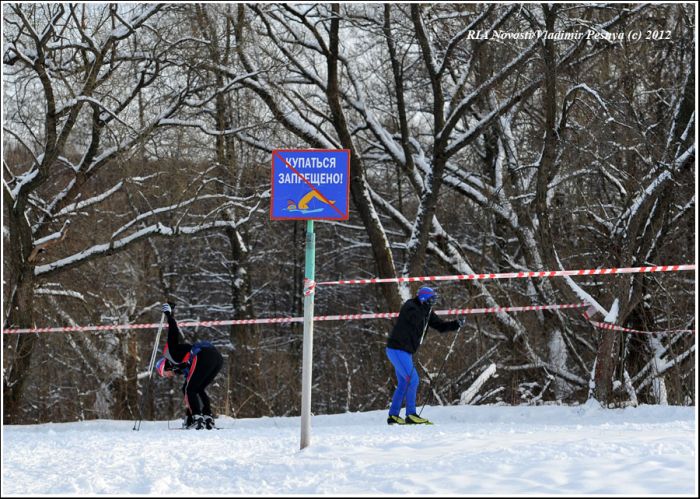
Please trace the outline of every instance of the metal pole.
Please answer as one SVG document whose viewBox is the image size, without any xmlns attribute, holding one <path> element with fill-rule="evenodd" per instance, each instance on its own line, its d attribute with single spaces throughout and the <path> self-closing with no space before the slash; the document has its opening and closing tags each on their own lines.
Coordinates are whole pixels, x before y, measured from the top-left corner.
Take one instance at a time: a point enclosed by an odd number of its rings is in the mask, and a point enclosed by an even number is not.
<svg viewBox="0 0 700 499">
<path fill-rule="evenodd" d="M 310 444 L 311 420 L 311 397 L 312 375 L 313 335 L 314 295 L 312 284 L 315 277 L 315 238 L 313 220 L 307 220 L 305 262 L 305 281 L 303 347 L 302 372 L 301 430 L 301 441 L 300 446 L 302 450 Z"/>
<path fill-rule="evenodd" d="M 444 359 L 442 364 L 435 379 L 439 381 L 439 377 L 445 365 L 447 360 L 451 354 L 458 335 L 461 329 L 460 327 L 456 332 L 453 340 L 450 346 L 448 353 Z M 419 418 L 427 402 L 435 391 L 432 387 L 432 380 L 428 380 L 430 381 L 430 392 L 419 412 L 418 414 Z"/>
<path fill-rule="evenodd" d="M 156 356 L 158 349 L 159 341 L 164 323 L 165 315 L 166 314 L 162 313 L 158 330 L 154 346 L 149 364 L 149 379 L 151 378 L 153 369 L 155 362 Z"/>
<path fill-rule="evenodd" d="M 146 388 L 150 389 L 150 382 L 152 375 L 152 371 L 154 366 L 160 338 L 165 316 L 164 312 L 161 316 L 160 322 L 153 349 L 149 364 L 148 373 L 148 384 Z M 143 409 L 145 397 L 145 389 L 139 405 L 139 420 L 135 422 L 134 426 L 131 430 L 139 431 L 143 417 Z"/>
</svg>

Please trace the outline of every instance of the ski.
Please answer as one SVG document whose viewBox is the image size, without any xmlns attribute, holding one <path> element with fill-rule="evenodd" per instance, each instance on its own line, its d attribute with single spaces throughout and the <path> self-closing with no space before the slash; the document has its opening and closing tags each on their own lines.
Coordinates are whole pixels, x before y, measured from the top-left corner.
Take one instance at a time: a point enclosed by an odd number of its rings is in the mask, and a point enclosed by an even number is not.
<svg viewBox="0 0 700 499">
<path fill-rule="evenodd" d="M 412 415 L 404 419 L 397 416 L 389 416 L 387 422 L 389 426 L 424 425 L 434 425 L 431 421 L 416 415 Z"/>
<path fill-rule="evenodd" d="M 183 425 L 177 426 L 171 426 L 169 422 L 168 425 L 168 429 L 171 430 L 189 430 L 200 431 L 198 430 L 197 430 L 193 427 L 188 428 Z M 203 427 L 199 429 L 202 430 L 208 430 L 217 429 L 215 430 L 224 429 L 228 429 L 225 427 L 221 427 L 214 425 L 210 428 Z"/>
<path fill-rule="evenodd" d="M 231 429 L 233 428 L 221 427 L 214 427 L 209 430 L 205 428 L 204 428 L 200 430 L 195 430 L 194 428 L 188 429 L 189 428 L 174 427 L 170 427 L 169 430 L 179 430 L 200 431 L 221 430 L 227 429 Z"/>
<path fill-rule="evenodd" d="M 390 424 L 387 426 L 394 426 L 398 427 L 409 426 L 415 426 L 430 425 L 434 425 L 434 423 L 430 421 L 427 421 L 423 423 L 400 423 Z"/>
</svg>

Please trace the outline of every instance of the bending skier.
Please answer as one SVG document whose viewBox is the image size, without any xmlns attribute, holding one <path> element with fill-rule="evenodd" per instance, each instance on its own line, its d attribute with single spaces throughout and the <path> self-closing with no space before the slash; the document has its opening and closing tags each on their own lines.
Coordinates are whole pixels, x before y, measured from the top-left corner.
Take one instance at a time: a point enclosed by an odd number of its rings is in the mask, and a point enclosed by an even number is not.
<svg viewBox="0 0 700 499">
<path fill-rule="evenodd" d="M 166 303 L 161 307 L 168 320 L 168 339 L 163 351 L 163 356 L 156 364 L 157 371 L 161 376 L 168 377 L 178 374 L 184 375 L 185 380 L 182 388 L 186 410 L 186 417 L 184 425 L 186 429 L 214 429 L 214 420 L 209 396 L 205 393 L 205 388 L 211 383 L 220 370 L 223 364 L 223 358 L 216 348 L 208 341 L 201 341 L 191 344 L 180 341 L 181 333 L 174 318 L 171 306 Z"/>
<path fill-rule="evenodd" d="M 386 354 L 395 369 L 398 385 L 394 392 L 389 411 L 388 424 L 431 424 L 427 419 L 419 417 L 416 413 L 416 397 L 419 381 L 419 377 L 413 363 L 413 356 L 421 345 L 428 327 L 432 327 L 442 333 L 458 330 L 464 323 L 464 318 L 452 321 L 442 321 L 431 309 L 436 302 L 438 296 L 432 288 L 422 286 L 417 292 L 416 297 L 407 300 L 402 306 L 396 323 L 393 328 L 387 341 Z M 406 404 L 406 419 L 399 416 L 404 399 Z"/>
</svg>

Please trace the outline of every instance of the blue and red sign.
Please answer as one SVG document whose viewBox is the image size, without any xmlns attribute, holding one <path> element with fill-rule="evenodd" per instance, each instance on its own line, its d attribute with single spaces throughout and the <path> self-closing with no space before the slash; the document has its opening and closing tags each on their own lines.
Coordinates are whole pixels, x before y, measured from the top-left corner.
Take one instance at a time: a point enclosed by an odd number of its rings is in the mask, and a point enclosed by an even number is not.
<svg viewBox="0 0 700 499">
<path fill-rule="evenodd" d="M 345 220 L 349 219 L 350 157 L 350 149 L 320 150 L 290 150 L 272 150 L 272 180 L 270 218 L 274 220 Z"/>
</svg>

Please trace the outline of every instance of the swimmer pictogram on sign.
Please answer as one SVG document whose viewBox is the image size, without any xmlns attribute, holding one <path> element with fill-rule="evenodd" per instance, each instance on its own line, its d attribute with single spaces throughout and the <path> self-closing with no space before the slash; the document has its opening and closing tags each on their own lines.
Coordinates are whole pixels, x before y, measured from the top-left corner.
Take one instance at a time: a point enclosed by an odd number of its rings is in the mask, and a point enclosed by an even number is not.
<svg viewBox="0 0 700 499">
<path fill-rule="evenodd" d="M 349 216 L 349 192 L 350 150 L 345 149 L 329 150 L 289 150 L 274 150 L 272 154 L 272 179 L 270 217 L 273 220 L 347 220 Z"/>
</svg>

